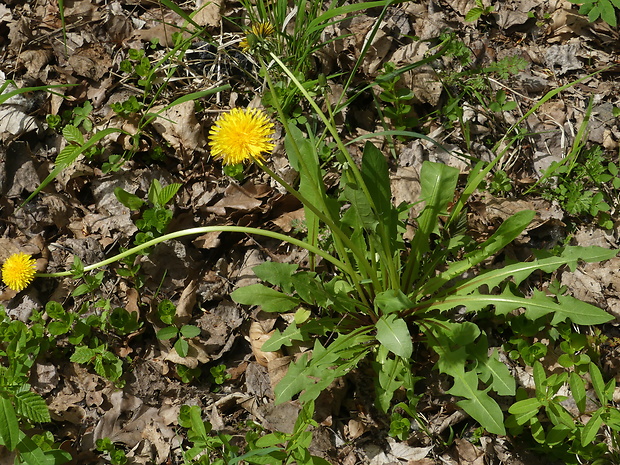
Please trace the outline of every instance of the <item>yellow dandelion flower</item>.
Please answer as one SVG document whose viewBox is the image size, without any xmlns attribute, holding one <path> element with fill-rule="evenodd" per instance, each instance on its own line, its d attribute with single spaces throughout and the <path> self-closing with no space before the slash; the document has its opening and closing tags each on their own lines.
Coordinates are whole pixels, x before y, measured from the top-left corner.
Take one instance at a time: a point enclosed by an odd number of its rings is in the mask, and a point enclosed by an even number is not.
<svg viewBox="0 0 620 465">
<path fill-rule="evenodd" d="M 247 109 L 239 109 L 235 108 L 220 117 L 210 131 L 210 141 L 211 153 L 214 158 L 222 158 L 225 165 L 239 164 L 248 160 L 260 162 L 264 160 L 263 153 L 272 151 L 274 143 L 271 137 L 274 132 L 274 126 L 263 111 L 255 108 Z"/>
<path fill-rule="evenodd" d="M 260 22 L 252 25 L 250 29 L 246 33 L 245 38 L 240 41 L 239 45 L 243 50 L 247 52 L 255 45 L 260 42 L 267 40 L 275 33 L 275 29 L 270 23 L 266 22 Z"/>
<path fill-rule="evenodd" d="M 36 261 L 29 254 L 21 253 L 14 253 L 5 262 L 2 267 L 2 281 L 11 289 L 19 292 L 28 286 L 32 281 L 35 275 L 35 265 Z"/>
</svg>

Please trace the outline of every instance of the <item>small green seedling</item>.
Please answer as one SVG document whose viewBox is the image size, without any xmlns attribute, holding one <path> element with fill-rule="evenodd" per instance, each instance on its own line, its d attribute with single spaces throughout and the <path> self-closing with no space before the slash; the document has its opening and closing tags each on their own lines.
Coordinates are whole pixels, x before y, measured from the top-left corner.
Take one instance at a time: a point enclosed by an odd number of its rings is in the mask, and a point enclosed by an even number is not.
<svg viewBox="0 0 620 465">
<path fill-rule="evenodd" d="M 72 270 L 72 276 L 76 279 L 81 279 L 85 282 L 76 287 L 72 292 L 72 296 L 76 297 L 91 293 L 100 288 L 104 278 L 104 272 L 100 271 L 93 275 L 85 274 L 83 262 L 75 255 Z"/>
<path fill-rule="evenodd" d="M 173 217 L 173 211 L 167 207 L 182 185 L 178 183 L 172 183 L 163 187 L 159 180 L 153 178 L 148 193 L 148 203 L 136 195 L 128 192 L 119 187 L 114 190 L 115 197 L 125 206 L 131 210 L 141 212 L 140 218 L 135 221 L 136 226 L 139 230 L 134 240 L 134 245 L 140 245 L 162 235 Z M 145 278 L 139 274 L 141 267 L 136 261 L 136 255 L 131 255 L 121 260 L 125 267 L 116 270 L 120 276 L 136 279 L 136 287 L 142 287 Z M 148 254 L 150 250 L 145 248 L 141 253 Z"/>
<path fill-rule="evenodd" d="M 219 385 L 224 384 L 227 380 L 231 378 L 231 376 L 227 371 L 226 365 L 221 365 L 214 366 L 209 369 L 209 371 L 214 383 Z"/>
<path fill-rule="evenodd" d="M 145 55 L 144 50 L 130 49 L 128 52 L 128 59 L 122 61 L 119 67 L 121 71 L 136 77 L 138 78 L 138 85 L 142 87 L 146 88 L 150 85 L 150 81 L 147 79 L 152 71 L 151 61 Z"/>
<path fill-rule="evenodd" d="M 379 98 L 387 104 L 383 109 L 384 115 L 389 118 L 395 130 L 405 130 L 410 129 L 418 124 L 418 119 L 414 117 L 410 116 L 412 111 L 412 100 L 414 96 L 413 90 L 397 86 L 401 76 L 394 73 L 397 67 L 392 63 L 386 63 L 382 73 L 377 79 L 377 83 L 384 90 L 379 94 Z"/>
<path fill-rule="evenodd" d="M 130 96 L 128 99 L 122 102 L 116 102 L 111 104 L 110 106 L 117 114 L 126 118 L 127 117 L 133 114 L 139 113 L 144 107 L 143 103 L 138 100 L 136 96 Z"/>
<path fill-rule="evenodd" d="M 108 437 L 96 440 L 96 448 L 100 451 L 109 455 L 111 465 L 125 465 L 127 462 L 127 458 L 125 452 L 121 449 L 117 448 Z"/>
<path fill-rule="evenodd" d="M 507 100 L 507 93 L 503 90 L 499 90 L 495 96 L 495 100 L 489 104 L 489 109 L 495 112 L 510 111 L 517 107 L 517 103 L 511 100 Z"/>
<path fill-rule="evenodd" d="M 408 438 L 411 431 L 411 421 L 403 416 L 397 412 L 394 412 L 391 416 L 391 420 L 390 424 L 389 435 L 392 437 L 398 438 L 399 440 L 404 441 Z"/>
<path fill-rule="evenodd" d="M 160 319 L 164 324 L 169 325 L 174 325 L 174 317 L 176 313 L 176 308 L 174 304 L 169 300 L 165 299 L 160 301 L 157 308 L 157 312 Z"/>
<path fill-rule="evenodd" d="M 115 332 L 120 335 L 126 335 L 135 332 L 144 324 L 138 320 L 138 314 L 135 312 L 130 312 L 121 307 L 117 307 L 110 312 L 108 317 L 110 325 L 114 328 Z"/>
<path fill-rule="evenodd" d="M 174 213 L 167 206 L 172 200 L 182 185 L 178 183 L 171 183 L 164 187 L 159 180 L 153 179 L 149 188 L 148 195 L 148 205 L 150 206 L 142 211 L 141 218 L 136 221 L 136 226 L 141 232 L 136 235 L 135 244 L 138 245 L 146 242 L 162 234 L 172 219 Z M 147 203 L 134 194 L 128 192 L 121 188 L 116 188 L 113 193 L 121 203 L 131 210 L 141 210 Z"/>
<path fill-rule="evenodd" d="M 465 20 L 467 22 L 472 22 L 476 21 L 482 17 L 491 14 L 494 10 L 493 5 L 485 6 L 482 0 L 476 0 L 476 6 L 471 9 L 466 13 Z"/>
<path fill-rule="evenodd" d="M 77 363 L 89 365 L 93 365 L 96 373 L 101 376 L 121 386 L 125 383 L 119 382 L 123 372 L 123 363 L 121 359 L 117 357 L 114 353 L 110 352 L 106 343 L 100 343 L 97 339 L 93 339 L 93 347 L 81 346 L 76 347 L 73 355 L 71 356 L 70 361 Z"/>
<path fill-rule="evenodd" d="M 191 368 L 185 365 L 180 364 L 176 364 L 175 370 L 180 380 L 184 383 L 188 384 L 200 376 L 202 372 L 199 367 Z"/>
<path fill-rule="evenodd" d="M 200 333 L 200 328 L 192 325 L 184 325 L 179 328 L 175 326 L 167 326 L 158 331 L 156 335 L 159 340 L 167 340 L 177 338 L 176 342 L 174 344 L 174 348 L 179 356 L 186 357 L 189 351 L 189 342 L 186 340 L 198 336 Z"/>
</svg>

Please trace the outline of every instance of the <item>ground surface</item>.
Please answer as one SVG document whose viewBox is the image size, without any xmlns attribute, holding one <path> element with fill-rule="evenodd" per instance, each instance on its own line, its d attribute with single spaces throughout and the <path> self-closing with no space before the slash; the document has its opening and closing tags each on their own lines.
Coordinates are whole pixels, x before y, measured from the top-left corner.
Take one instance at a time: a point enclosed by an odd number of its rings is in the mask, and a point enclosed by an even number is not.
<svg viewBox="0 0 620 465">
<path fill-rule="evenodd" d="M 178 63 L 172 80 L 154 102 L 155 109 L 185 94 L 232 83 L 234 88 L 174 107 L 142 132 L 137 153 L 117 171 L 105 172 L 104 162 L 132 145 L 129 139 L 115 132 L 103 141 L 104 152 L 78 159 L 22 208 L 18 208 L 50 172 L 66 141 L 45 117 L 73 111 L 65 120 L 80 126 L 86 136 L 106 128 L 120 128 L 135 134 L 138 123 L 133 117 L 119 117 L 109 106 L 141 92 L 119 67 L 130 49 L 144 50 L 152 64 L 168 50 L 150 41 L 169 46 L 181 18 L 155 1 L 138 0 L 115 2 L 80 0 L 64 1 L 65 38 L 56 0 L 25 2 L 6 0 L 0 6 L 0 71 L 21 88 L 68 83 L 76 86 L 16 96 L 0 108 L 0 260 L 21 249 L 37 258 L 40 271 L 66 271 L 76 255 L 86 264 L 94 263 L 132 244 L 137 216 L 115 198 L 114 189 L 120 187 L 145 199 L 153 179 L 182 185 L 173 202 L 174 217 L 166 231 L 202 225 L 254 225 L 290 234 L 304 213 L 300 206 L 250 166 L 242 186 L 223 176 L 220 163 L 209 159 L 207 132 L 220 111 L 259 102 L 260 81 L 234 75 L 223 56 L 188 54 L 187 62 Z M 125 360 L 122 389 L 97 375 L 91 366 L 69 362 L 74 347 L 65 339 L 34 365 L 31 386 L 46 399 L 52 413 L 54 437 L 82 463 L 96 463 L 95 440 L 106 437 L 124 447 L 136 463 L 180 463 L 177 417 L 181 404 L 200 405 L 214 428 L 232 434 L 245 431 L 244 421 L 254 420 L 268 430 L 290 431 L 299 408 L 296 404 L 273 405 L 272 383 L 278 376 L 251 346 L 274 321 L 249 328 L 259 316 L 256 310 L 235 305 L 228 296 L 233 289 L 256 281 L 250 267 L 267 260 L 304 264 L 305 254 L 278 242 L 236 235 L 215 233 L 169 241 L 139 259 L 144 286 L 109 269 L 95 296 L 71 297 L 76 282 L 69 279 L 39 279 L 23 293 L 4 290 L 0 297 L 10 316 L 25 321 L 52 299 L 73 312 L 88 302 L 86 314 L 103 311 L 92 304 L 100 298 L 138 314 L 142 328 L 118 338 L 101 337 L 113 353 Z M 433 121 L 424 117 L 445 106 L 450 90 L 439 83 L 437 73 L 462 72 L 458 60 L 445 58 L 404 75 L 400 85 L 413 89 L 416 116 L 425 124 L 420 129 L 448 149 L 486 160 L 492 158 L 487 147 L 548 91 L 612 65 L 549 100 L 524 122 L 531 134 L 509 152 L 501 165 L 513 183 L 511 191 L 481 194 L 473 199 L 471 226 L 483 238 L 511 213 L 528 208 L 540 212 L 521 244 L 541 248 L 574 233 L 574 244 L 618 247 L 619 225 L 601 229 L 590 217 L 572 218 L 555 203 L 522 193 L 570 149 L 592 98 L 588 140 L 617 157 L 620 132 L 612 109 L 618 105 L 619 33 L 602 22 L 591 24 L 563 1 L 496 1 L 496 13 L 469 24 L 463 18 L 476 4 L 467 0 L 442 0 L 435 2 L 406 2 L 391 7 L 364 58 L 353 82 L 371 82 L 389 60 L 400 66 L 422 60 L 442 31 L 451 30 L 472 52 L 477 66 L 484 67 L 511 55 L 522 59 L 523 69 L 505 79 L 490 75 L 493 91 L 503 90 L 518 106 L 495 120 L 487 118 L 477 102 L 465 97 L 457 104 L 464 109 L 468 135 L 457 125 L 447 127 L 445 113 Z M 440 387 L 429 388 L 422 411 L 436 437 L 401 443 L 387 436 L 388 424 L 372 409 L 372 396 L 361 387 L 368 383 L 362 370 L 330 391 L 318 405 L 320 425 L 311 450 L 334 463 L 480 464 L 485 463 L 533 464 L 541 462 L 504 438 L 485 436 L 474 445 L 466 439 L 468 426 Z M 416 201 L 418 170 L 422 160 L 441 160 L 468 172 L 468 163 L 423 140 L 397 142 L 392 162 L 395 201 Z M 381 9 L 327 28 L 325 37 L 346 35 L 317 54 L 317 69 L 327 75 L 351 69 Z M 575 295 L 620 315 L 618 260 L 604 266 L 591 266 L 563 279 Z M 192 324 L 202 329 L 185 358 L 178 357 L 171 344 L 154 336 L 163 325 L 156 315 L 157 303 L 165 297 L 177 306 L 177 322 Z M 241 5 L 227 0 L 194 19 L 219 43 L 236 43 L 243 35 L 227 18 L 243 17 Z M 382 128 L 368 92 L 343 113 L 341 130 L 347 140 Z M 203 371 L 193 383 L 182 383 L 175 368 L 177 363 Z M 273 154 L 273 165 L 285 175 L 290 172 L 280 143 Z M 208 369 L 225 365 L 229 378 L 221 386 Z M 460 437 L 447 445 L 439 442 L 453 426 Z M 334 95 L 342 89 L 343 79 L 335 78 L 328 83 Z M 430 371 L 429 354 L 421 354 L 420 369 Z M 83 113 L 94 129 L 75 119 Z M 376 143 L 388 153 L 386 141 L 377 137 Z M 164 155 L 158 160 L 151 155 L 159 149 Z M 162 67 L 159 79 L 171 68 Z M 617 367 L 611 356 L 610 371 Z"/>
</svg>

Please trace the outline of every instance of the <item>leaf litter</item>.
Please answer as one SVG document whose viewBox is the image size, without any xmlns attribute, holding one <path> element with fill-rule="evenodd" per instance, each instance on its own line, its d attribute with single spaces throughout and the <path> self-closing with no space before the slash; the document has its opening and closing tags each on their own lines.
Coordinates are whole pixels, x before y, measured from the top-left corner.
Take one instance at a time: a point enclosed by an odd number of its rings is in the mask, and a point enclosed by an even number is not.
<svg viewBox="0 0 620 465">
<path fill-rule="evenodd" d="M 82 157 L 67 169 L 32 202 L 17 208 L 50 171 L 55 157 L 62 149 L 62 139 L 46 128 L 45 114 L 57 115 L 91 100 L 94 107 L 90 117 L 96 129 L 115 128 L 135 132 L 137 122 L 116 117 L 109 106 L 138 93 L 120 78 L 117 67 L 129 48 L 142 49 L 151 42 L 173 47 L 172 35 L 181 29 L 184 20 L 174 12 L 152 2 L 109 2 L 104 6 L 89 0 L 65 2 L 66 37 L 62 31 L 57 1 L 49 0 L 35 4 L 10 2 L 0 6 L 0 28 L 7 33 L 0 40 L 0 85 L 9 77 L 21 87 L 50 84 L 74 84 L 52 95 L 41 92 L 14 96 L 0 105 L 0 189 L 2 194 L 0 259 L 18 249 L 33 254 L 42 270 L 65 270 L 75 254 L 86 263 L 95 263 L 136 232 L 134 213 L 115 200 L 115 187 L 146 196 L 152 179 L 183 183 L 175 209 L 175 227 L 199 224 L 266 225 L 288 233 L 304 218 L 300 204 L 253 176 L 243 184 L 225 180 L 206 156 L 206 134 L 217 108 L 200 113 L 191 100 L 162 112 L 153 124 L 153 139 L 139 141 L 145 152 L 160 143 L 166 146 L 171 161 L 156 168 L 138 157 L 119 172 L 105 174 Z M 177 431 L 177 414 L 182 403 L 202 406 L 218 429 L 241 428 L 241 419 L 255 419 L 267 429 L 290 431 L 300 407 L 292 403 L 273 405 L 273 388 L 296 355 L 261 351 L 261 346 L 277 323 L 248 312 L 226 299 L 233 288 L 257 282 L 250 268 L 266 260 L 304 264 L 305 254 L 267 240 L 213 233 L 193 240 L 179 240 L 160 245 L 138 262 L 149 277 L 144 293 L 123 283 L 108 289 L 112 304 L 134 310 L 156 331 L 161 327 L 153 309 L 156 290 L 177 303 L 179 322 L 198 325 L 201 334 L 189 341 L 189 357 L 179 357 L 170 343 L 137 333 L 115 349 L 134 358 L 124 388 L 118 389 L 86 367 L 66 360 L 38 360 L 33 371 L 32 387 L 46 398 L 61 440 L 71 440 L 69 447 L 79 462 L 96 462 L 95 441 L 105 437 L 125 445 L 135 463 L 169 463 L 178 457 L 181 444 Z M 372 35 L 377 19 L 364 13 L 328 27 L 326 37 L 345 37 L 329 43 L 317 58 L 325 73 L 351 69 L 365 45 L 368 49 L 359 69 L 362 75 L 375 78 L 389 60 L 403 65 L 417 61 L 428 53 L 427 39 L 434 39 L 450 23 L 483 65 L 517 53 L 528 63 L 507 87 L 525 111 L 528 101 L 585 73 L 587 63 L 594 55 L 602 67 L 612 62 L 618 51 L 618 32 L 599 22 L 591 24 L 567 2 L 503 2 L 496 6 L 495 22 L 483 26 L 464 22 L 464 16 L 477 2 L 447 0 L 422 5 L 411 2 L 393 7 Z M 327 436 L 316 435 L 317 453 L 337 463 L 479 464 L 495 459 L 516 465 L 538 463 L 536 458 L 516 454 L 506 438 L 481 437 L 479 446 L 461 438 L 440 452 L 424 438 L 409 444 L 393 440 L 366 412 L 373 409 L 371 396 L 353 379 L 351 385 L 333 385 L 317 404 Z M 515 153 L 510 163 L 513 175 L 524 182 L 562 159 L 584 117 L 590 93 L 595 95 L 595 117 L 590 123 L 590 139 L 610 150 L 617 150 L 620 131 L 607 100 L 618 99 L 617 89 L 599 75 L 568 91 L 564 99 L 551 101 L 526 120 L 531 130 L 531 150 Z M 468 122 L 475 140 L 469 147 L 460 128 L 428 128 L 441 147 L 423 140 L 397 145 L 392 177 L 395 202 L 415 203 L 419 198 L 419 167 L 424 160 L 441 160 L 465 170 L 467 164 L 447 155 L 443 148 L 466 155 L 468 149 L 485 158 L 482 138 L 498 130 L 475 103 L 471 103 Z M 516 248 L 548 246 L 563 237 L 566 217 L 556 204 L 542 199 L 501 198 L 483 194 L 472 201 L 468 222 L 483 240 L 510 214 L 529 208 L 538 212 L 536 220 Z M 606 308 L 620 318 L 618 259 L 603 264 L 582 266 L 576 273 L 561 273 L 560 280 L 577 297 Z M 426 113 L 440 106 L 446 93 L 437 69 L 460 66 L 444 59 L 439 67 L 427 65 L 404 74 L 400 85 L 414 90 L 416 109 Z M 42 297 L 60 301 L 71 299 L 71 280 L 31 289 L 20 297 L 7 290 L 0 296 L 10 315 L 25 322 L 34 309 L 43 312 Z M 430 421 L 431 430 L 441 431 L 464 420 L 445 391 L 437 390 L 419 406 Z M 176 362 L 192 368 L 223 363 L 232 379 L 217 391 L 215 384 L 184 384 L 173 373 Z M 222 30 L 222 17 L 240 9 L 235 2 L 202 2 L 194 19 L 217 37 Z M 618 224 L 609 233 L 586 227 L 574 235 L 574 245 L 618 247 Z M 353 137 L 383 128 L 364 105 L 346 110 Z M 204 76 L 190 73 L 175 87 L 177 93 L 214 87 Z M 106 140 L 110 151 L 130 146 L 123 135 Z M 550 17 L 540 28 L 532 22 L 530 12 Z M 416 34 L 422 41 L 402 45 L 400 37 Z M 231 105 L 243 97 L 233 91 L 226 97 Z M 617 353 L 606 362 L 617 371 Z M 277 149 L 274 157 L 288 170 Z M 342 418 L 341 404 L 347 408 L 349 418 Z M 165 108 L 163 104 L 149 109 L 154 113 Z M 419 363 L 431 368 L 431 359 Z"/>
</svg>

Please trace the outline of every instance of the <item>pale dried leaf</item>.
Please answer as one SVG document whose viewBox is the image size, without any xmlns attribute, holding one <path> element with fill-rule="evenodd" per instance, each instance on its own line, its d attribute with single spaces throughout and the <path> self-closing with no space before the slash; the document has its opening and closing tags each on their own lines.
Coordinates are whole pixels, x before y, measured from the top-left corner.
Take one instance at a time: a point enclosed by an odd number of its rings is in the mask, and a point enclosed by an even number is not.
<svg viewBox="0 0 620 465">
<path fill-rule="evenodd" d="M 198 289 L 198 285 L 197 280 L 192 279 L 184 289 L 176 305 L 175 324 L 179 326 L 189 323 L 192 317 L 194 307 L 196 303 L 196 293 Z"/>
<path fill-rule="evenodd" d="M 158 113 L 161 111 L 160 115 L 153 123 L 154 128 L 177 152 L 177 157 L 185 161 L 187 161 L 181 152 L 185 152 L 190 154 L 194 152 L 204 153 L 207 143 L 202 126 L 196 119 L 194 102 L 190 100 L 163 111 L 161 106 L 153 107 L 151 113 Z"/>
<path fill-rule="evenodd" d="M 198 0 L 196 7 L 196 12 L 193 17 L 193 20 L 198 24 L 202 26 L 215 27 L 219 27 L 221 20 L 221 1 L 207 0 Z"/>
<path fill-rule="evenodd" d="M 46 65 L 52 60 L 53 56 L 52 51 L 45 49 L 37 49 L 33 50 L 24 50 L 18 57 L 18 63 L 26 67 L 28 74 L 35 75 Z"/>
<path fill-rule="evenodd" d="M 547 48 L 545 55 L 545 60 L 548 67 L 556 71 L 560 76 L 570 71 L 583 69 L 584 65 L 577 57 L 580 53 L 580 43 L 571 43 L 560 45 L 553 45 Z"/>
<path fill-rule="evenodd" d="M 394 456 L 400 459 L 410 461 L 415 461 L 420 460 L 428 456 L 429 452 L 433 449 L 433 446 L 419 447 L 412 447 L 402 442 L 398 442 L 392 438 L 387 438 L 387 441 L 390 446 L 391 452 Z"/>
<path fill-rule="evenodd" d="M 263 352 L 261 349 L 264 343 L 272 337 L 274 331 L 265 332 L 260 322 L 255 321 L 251 323 L 249 331 L 249 339 L 252 352 L 260 365 L 265 367 L 269 366 L 270 361 L 282 357 L 282 353 L 280 351 L 274 352 Z"/>
<path fill-rule="evenodd" d="M 454 447 L 456 450 L 456 454 L 459 460 L 459 465 L 484 465 L 484 452 L 470 442 L 464 439 L 457 438 L 454 442 Z"/>
<path fill-rule="evenodd" d="M 15 105 L 3 104 L 0 108 L 0 137 L 2 140 L 6 140 L 11 136 L 17 137 L 27 132 L 35 130 L 39 127 L 37 121 L 34 117 L 28 115 L 23 109 Z"/>
<path fill-rule="evenodd" d="M 57 387 L 59 379 L 58 371 L 55 365 L 51 363 L 36 363 L 35 366 L 34 375 L 32 379 L 32 386 L 35 391 L 36 392 L 41 395 L 47 394 Z"/>
<path fill-rule="evenodd" d="M 201 364 L 205 364 L 212 360 L 212 358 L 209 354 L 207 345 L 195 338 L 187 340 L 189 347 L 187 357 L 180 357 L 173 346 L 164 356 L 163 360 L 171 363 L 184 365 L 191 369 L 196 368 Z M 165 354 L 165 351 L 161 352 Z"/>
</svg>

